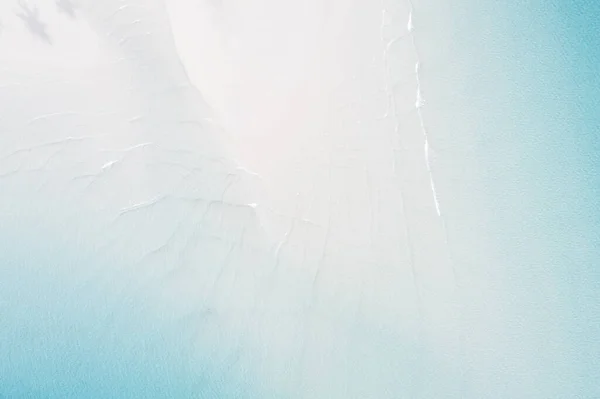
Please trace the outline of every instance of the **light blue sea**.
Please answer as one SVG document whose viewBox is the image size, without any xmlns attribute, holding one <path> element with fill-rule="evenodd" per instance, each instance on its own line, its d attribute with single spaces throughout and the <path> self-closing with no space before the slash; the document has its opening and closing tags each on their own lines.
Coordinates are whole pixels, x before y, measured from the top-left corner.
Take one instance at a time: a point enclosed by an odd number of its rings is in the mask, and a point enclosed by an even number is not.
<svg viewBox="0 0 600 399">
<path fill-rule="evenodd" d="M 423 23 L 437 28 L 420 45 L 424 60 L 437 61 L 422 79 L 430 107 L 423 111 L 429 120 L 432 140 L 438 148 L 436 168 L 440 174 L 440 198 L 451 198 L 452 209 L 448 209 L 449 227 L 464 230 L 449 237 L 459 237 L 453 247 L 464 268 L 463 288 L 466 318 L 477 318 L 488 310 L 483 299 L 487 292 L 495 292 L 503 302 L 497 312 L 487 316 L 511 349 L 470 350 L 468 342 L 477 338 L 477 326 L 467 333 L 466 356 L 472 378 L 463 397 L 576 398 L 594 398 L 600 396 L 600 386 L 594 377 L 600 369 L 600 322 L 600 209 L 598 199 L 600 192 L 600 37 L 596 34 L 600 5 L 591 1 L 527 1 L 518 3 L 482 1 L 445 3 L 430 1 L 422 5 Z M 485 288 L 471 289 L 479 279 L 486 281 Z"/>
<path fill-rule="evenodd" d="M 303 183 L 316 195 L 301 199 L 289 222 L 274 210 L 261 220 L 261 200 L 240 200 L 246 186 L 259 187 L 257 174 L 229 164 L 217 141 L 190 133 L 216 128 L 216 122 L 195 112 L 198 99 L 179 63 L 158 62 L 155 53 L 175 60 L 173 44 L 161 30 L 162 1 L 85 3 L 94 30 L 120 54 L 96 70 L 85 56 L 72 71 L 58 61 L 47 66 L 48 74 L 35 73 L 39 60 L 61 47 L 50 20 L 39 26 L 34 4 L 3 7 L 0 17 L 0 51 L 8 55 L 9 34 L 38 35 L 18 56 L 34 65 L 18 70 L 0 55 L 0 399 L 192 398 L 421 399 L 600 399 L 600 1 L 564 1 L 422 0 L 386 2 L 410 11 L 423 105 L 420 112 L 427 137 L 431 172 L 441 216 L 434 214 L 429 190 L 421 205 L 418 179 L 406 173 L 407 200 L 372 170 L 387 162 L 384 139 L 373 132 L 372 146 L 355 148 L 363 121 L 352 120 L 354 109 L 371 112 L 367 105 L 349 102 L 347 117 L 333 121 L 355 141 L 337 143 L 324 133 L 320 138 L 331 143 L 328 181 L 320 171 Z M 277 92 L 256 92 L 256 101 L 239 100 L 250 109 L 261 101 L 271 101 L 274 119 L 281 117 L 276 95 L 288 91 L 295 104 L 320 104 L 326 112 L 338 112 L 317 86 L 302 90 L 301 78 Z M 340 1 L 323 2 L 336 34 L 359 31 L 360 22 L 380 13 L 368 0 L 356 0 L 335 18 Z M 379 100 L 378 83 L 369 61 L 357 62 L 355 91 Z M 53 9 L 82 30 L 86 14 L 69 1 L 38 1 L 41 11 Z M 324 62 L 295 67 L 309 76 L 330 76 L 345 67 Z M 294 56 L 269 43 L 239 53 L 252 60 L 252 51 L 270 53 L 274 65 Z M 363 200 L 363 190 L 345 191 L 321 208 L 319 192 L 354 186 L 377 189 Z M 207 6 L 243 21 L 237 1 L 206 1 Z M 373 209 L 365 218 L 370 234 L 338 226 L 361 226 L 350 210 L 355 206 Z M 343 42 L 336 52 L 360 61 L 365 43 Z M 284 79 L 247 61 L 246 73 L 275 81 Z M 436 259 L 453 270 L 438 273 L 440 281 L 418 280 L 435 274 Z M 312 142 L 299 140 L 272 144 L 292 150 Z M 252 8 L 258 18 L 269 13 L 267 0 Z M 132 61 L 139 73 L 128 75 L 119 65 Z M 291 161 L 282 155 L 270 166 L 275 176 L 279 166 Z M 399 134 L 415 127 L 400 117 Z M 318 124 L 312 120 L 289 129 L 311 129 Z M 285 30 L 284 19 L 263 28 Z M 321 152 L 297 152 L 315 155 L 305 163 L 321 161 Z M 423 263 L 425 271 L 396 267 Z M 313 223 L 306 214 L 321 216 L 326 224 Z M 412 236 L 420 236 L 425 244 L 404 243 Z M 345 17 L 351 28 L 340 28 Z M 393 130 L 383 122 L 377 128 Z"/>
</svg>

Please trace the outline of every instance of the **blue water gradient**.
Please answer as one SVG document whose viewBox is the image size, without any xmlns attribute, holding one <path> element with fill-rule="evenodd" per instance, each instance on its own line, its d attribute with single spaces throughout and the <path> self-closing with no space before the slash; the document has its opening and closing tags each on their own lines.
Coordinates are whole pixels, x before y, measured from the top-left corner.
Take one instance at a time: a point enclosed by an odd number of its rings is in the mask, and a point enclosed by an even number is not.
<svg viewBox="0 0 600 399">
<path fill-rule="evenodd" d="M 598 200 L 600 189 L 600 39 L 597 34 L 600 3 L 589 1 L 563 2 L 528 1 L 516 3 L 476 1 L 443 5 L 434 1 L 421 3 L 425 34 L 420 43 L 423 58 L 432 64 L 422 80 L 429 107 L 426 111 L 433 144 L 437 151 L 436 169 L 440 176 L 440 198 L 447 201 L 448 226 L 453 233 L 455 256 L 465 265 L 463 283 L 466 317 L 488 325 L 478 328 L 497 330 L 507 344 L 505 351 L 487 352 L 468 347 L 477 337 L 477 326 L 466 332 L 466 355 L 473 370 L 464 397 L 591 398 L 600 397 L 600 386 L 595 377 L 600 369 L 600 290 L 600 208 Z M 496 314 L 482 316 L 491 309 L 482 304 L 482 299 L 494 292 L 500 299 Z M 482 283 L 486 290 L 469 288 Z"/>
<path fill-rule="evenodd" d="M 135 61 L 131 77 L 128 69 L 106 72 L 107 99 L 82 99 L 81 86 L 102 94 L 105 85 L 69 78 L 38 80 L 26 74 L 7 83 L 1 96 L 8 114 L 1 117 L 0 145 L 22 144 L 10 135 L 29 125 L 33 138 L 74 126 L 96 133 L 108 126 L 120 148 L 150 137 L 159 144 L 127 155 L 114 169 L 107 168 L 97 142 L 68 143 L 39 166 L 32 155 L 21 164 L 7 155 L 3 167 L 10 171 L 0 177 L 0 398 L 324 398 L 594 399 L 600 397 L 600 198 L 600 2 L 526 2 L 414 0 L 412 17 L 424 105 L 422 109 L 442 218 L 432 213 L 432 203 L 414 205 L 415 215 L 383 215 L 381 231 L 391 232 L 382 245 L 403 250 L 370 258 L 364 280 L 354 279 L 360 273 L 332 266 L 319 294 L 296 262 L 308 252 L 298 243 L 311 242 L 307 265 L 322 253 L 316 242 L 322 232 L 307 223 L 289 232 L 298 234 L 279 264 L 279 245 L 260 236 L 255 204 L 223 202 L 231 176 L 242 176 L 231 164 L 215 166 L 199 153 L 223 155 L 202 135 L 214 126 L 194 113 L 183 74 L 167 34 L 155 42 L 134 29 L 163 27 L 161 17 L 115 22 L 127 39 L 114 46 Z M 410 279 L 400 224 L 415 221 L 413 235 L 443 237 L 435 223 L 442 219 L 455 281 L 421 281 L 419 286 Z M 216 205 L 170 198 L 148 206 L 129 218 L 120 205 L 176 188 L 185 194 L 211 197 Z M 54 125 L 16 116 L 18 107 L 28 108 L 34 117 L 52 114 L 45 95 L 66 92 L 63 107 L 82 119 L 61 119 Z M 99 3 L 95 29 L 110 39 L 119 2 Z M 357 58 L 357 73 L 372 78 L 371 65 L 349 44 L 337 50 Z M 89 189 L 74 177 L 101 168 L 109 171 Z M 446 247 L 433 248 L 415 245 L 424 265 L 439 252 L 444 262 Z M 260 296 L 262 277 L 274 258 L 281 270 L 268 280 L 270 292 Z M 350 162 L 364 148 L 339 145 L 341 163 Z M 374 97 L 382 93 L 375 78 L 358 87 Z M 333 254 L 351 266 L 361 262 L 352 250 Z M 339 220 L 352 218 L 347 204 L 329 210 Z M 378 21 L 379 11 L 357 0 L 365 9 L 365 20 Z M 384 194 L 396 192 L 382 183 L 381 210 L 392 202 Z M 364 16 L 347 11 L 353 33 Z M 357 124 L 349 117 L 339 124 L 349 131 Z M 339 169 L 335 171 L 352 183 L 360 179 Z M 336 238 L 368 236 L 351 231 Z M 170 184 L 185 175 L 189 184 Z M 455 299 L 459 327 L 453 324 Z M 366 40 L 355 48 L 367 49 L 371 42 Z M 29 162 L 36 164 L 29 170 L 18 169 Z M 162 113 L 169 99 L 175 106 Z M 126 11 L 143 9 L 130 3 Z"/>
</svg>

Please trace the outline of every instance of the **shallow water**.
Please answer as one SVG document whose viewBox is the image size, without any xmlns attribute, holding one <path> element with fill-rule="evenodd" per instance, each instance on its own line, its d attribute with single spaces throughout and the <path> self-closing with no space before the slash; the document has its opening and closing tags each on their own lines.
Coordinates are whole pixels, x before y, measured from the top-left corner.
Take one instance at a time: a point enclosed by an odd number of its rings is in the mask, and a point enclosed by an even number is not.
<svg viewBox="0 0 600 399">
<path fill-rule="evenodd" d="M 600 395 L 596 382 L 600 312 L 598 259 L 600 254 L 598 191 L 598 42 L 593 29 L 599 6 L 579 2 L 568 6 L 531 1 L 518 6 L 475 1 L 457 5 L 431 0 L 408 2 L 262 0 L 257 2 L 168 0 L 39 2 L 0 6 L 0 213 L 0 394 L 10 398 L 200 397 L 205 398 L 594 398 Z"/>
</svg>

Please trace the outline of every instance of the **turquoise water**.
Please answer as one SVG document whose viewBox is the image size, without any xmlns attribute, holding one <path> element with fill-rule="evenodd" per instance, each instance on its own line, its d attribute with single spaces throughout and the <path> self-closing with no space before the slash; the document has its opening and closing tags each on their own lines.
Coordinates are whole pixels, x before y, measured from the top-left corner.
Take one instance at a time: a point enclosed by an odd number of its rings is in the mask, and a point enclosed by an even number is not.
<svg viewBox="0 0 600 399">
<path fill-rule="evenodd" d="M 144 92 L 145 83 L 170 88 L 184 80 L 176 62 L 152 57 L 172 44 L 135 31 L 138 10 L 151 30 L 161 25 L 138 9 L 115 25 L 134 31 L 126 54 L 139 62 L 134 68 L 108 72 L 96 85 L 84 83 L 103 99 L 81 94 L 82 80 L 62 75 L 36 81 L 24 72 L 22 81 L 3 81 L 11 91 L 1 92 L 9 110 L 0 120 L 5 132 L 26 132 L 21 126 L 34 126 L 26 138 L 43 138 L 50 131 L 59 139 L 74 126 L 96 133 L 114 128 L 116 141 L 82 142 L 55 152 L 28 152 L 21 158 L 2 157 L 6 170 L 34 163 L 29 172 L 1 174 L 0 188 L 0 395 L 9 398 L 350 398 L 599 398 L 600 348 L 600 157 L 600 37 L 597 33 L 600 4 L 472 1 L 455 4 L 433 0 L 415 1 L 412 19 L 420 63 L 420 83 L 426 106 L 422 110 L 429 141 L 435 183 L 455 273 L 459 309 L 460 351 L 454 349 L 452 317 L 431 316 L 428 326 L 419 310 L 401 250 L 388 256 L 405 237 L 398 225 L 409 221 L 399 214 L 392 189 L 382 184 L 379 213 L 381 229 L 381 265 L 371 258 L 364 281 L 354 281 L 356 270 L 330 275 L 350 288 L 324 284 L 322 308 L 314 314 L 294 313 L 309 279 L 296 269 L 296 258 L 324 259 L 317 241 L 322 232 L 300 223 L 288 252 L 278 290 L 259 304 L 272 312 L 257 323 L 247 310 L 268 257 L 264 253 L 280 253 L 275 242 L 254 241 L 253 207 L 235 205 L 213 213 L 214 242 L 194 229 L 206 221 L 203 204 L 171 199 L 118 219 L 123 206 L 178 186 L 183 194 L 225 195 L 233 171 L 197 160 L 196 139 L 188 134 L 205 122 L 191 111 L 190 98 L 179 92 Z M 97 148 L 127 148 L 150 135 L 161 143 L 160 150 L 144 149 L 112 168 L 89 189 L 71 176 L 95 172 L 114 156 Z M 369 79 L 356 85 L 357 97 L 378 96 L 378 71 L 349 45 L 336 50 L 357 61 L 356 73 Z M 358 0 L 364 11 L 337 15 L 339 25 L 348 17 L 358 37 L 361 22 L 379 24 L 379 9 Z M 429 235 L 431 202 L 427 191 L 427 205 L 417 209 L 415 234 Z M 202 301 L 224 258 L 228 266 L 206 310 Z M 120 2 L 107 2 L 97 25 L 109 31 Z M 244 239 L 249 245 L 235 252 L 225 245 L 241 225 L 249 230 Z M 427 292 L 430 303 L 449 310 L 445 293 Z M 0 148 L 30 144 L 7 134 L 0 138 Z M 371 37 L 354 46 L 366 52 L 381 34 L 370 29 Z M 73 111 L 58 118 L 31 122 L 32 118 L 58 111 Z M 65 92 L 64 103 L 46 105 L 46 96 Z M 358 187 L 351 195 L 364 195 L 356 175 L 339 174 Z M 188 184 L 170 185 L 196 164 Z M 361 133 L 347 115 L 341 132 Z M 430 292 L 453 284 L 424 281 Z M 337 221 L 353 216 L 341 204 Z M 360 141 L 347 160 L 360 159 Z M 353 266 L 354 257 L 343 253 L 337 258 Z M 365 110 L 357 100 L 346 115 Z M 446 253 L 443 247 L 431 249 L 425 242 L 421 251 Z M 160 23 L 162 8 L 148 8 Z M 27 105 L 31 115 L 18 117 L 19 108 Z M 158 159 L 169 165 L 161 169 L 150 162 Z M 376 165 L 385 164 L 386 157 L 374 155 Z M 379 183 L 378 175 L 364 185 Z M 434 339 L 419 337 L 424 330 Z M 151 60 L 157 68 L 145 68 Z"/>
<path fill-rule="evenodd" d="M 437 2 L 424 2 L 421 7 L 423 29 L 433 27 L 419 43 L 424 61 L 423 87 L 429 106 L 426 112 L 433 146 L 436 150 L 441 202 L 446 199 L 448 225 L 456 257 L 462 265 L 465 318 L 474 322 L 466 333 L 466 356 L 470 360 L 472 377 L 467 397 L 592 398 L 600 396 L 600 386 L 593 376 L 598 374 L 600 302 L 600 208 L 597 203 L 600 192 L 600 95 L 600 40 L 597 34 L 600 5 L 595 2 L 547 2 L 529 1 L 516 4 L 483 1 L 441 5 Z M 469 351 L 469 340 L 476 340 L 478 329 L 497 329 L 506 345 L 505 351 Z M 492 308 L 482 304 L 482 297 L 492 293 L 498 297 L 494 314 L 487 314 Z M 426 71 L 428 58 L 434 64 Z M 482 283 L 477 290 L 470 288 Z"/>
</svg>

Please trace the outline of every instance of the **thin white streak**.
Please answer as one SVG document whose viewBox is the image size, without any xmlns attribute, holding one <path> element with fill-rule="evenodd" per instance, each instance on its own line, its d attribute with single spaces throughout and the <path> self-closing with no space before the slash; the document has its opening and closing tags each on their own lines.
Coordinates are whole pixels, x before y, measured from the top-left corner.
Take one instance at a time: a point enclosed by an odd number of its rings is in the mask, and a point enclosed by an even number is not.
<svg viewBox="0 0 600 399">
<path fill-rule="evenodd" d="M 429 148 L 427 132 L 424 125 L 424 121 L 421 110 L 424 104 L 424 101 L 421 94 L 420 66 L 421 64 L 416 45 L 414 34 L 411 34 L 411 41 L 417 60 L 415 67 L 416 80 L 417 84 L 416 100 L 415 105 L 420 125 L 424 138 L 424 152 L 426 165 L 429 176 L 433 199 L 437 213 L 441 218 L 441 213 L 437 194 L 431 168 L 429 157 Z M 411 33 L 414 29 L 412 14 L 413 16 L 413 5 L 411 1 L 409 1 L 410 8 L 408 25 L 406 26 Z"/>
</svg>

